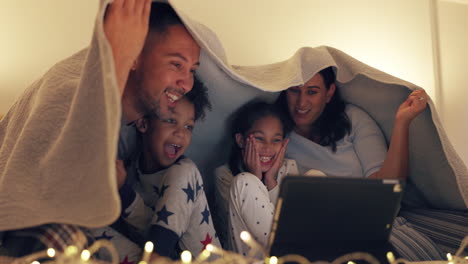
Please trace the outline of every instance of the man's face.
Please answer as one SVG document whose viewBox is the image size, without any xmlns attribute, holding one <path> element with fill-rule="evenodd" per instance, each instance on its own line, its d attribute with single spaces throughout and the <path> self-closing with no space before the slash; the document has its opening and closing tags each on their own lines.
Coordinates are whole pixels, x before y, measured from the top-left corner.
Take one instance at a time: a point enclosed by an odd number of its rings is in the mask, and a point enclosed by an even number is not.
<svg viewBox="0 0 468 264">
<path fill-rule="evenodd" d="M 180 25 L 174 25 L 168 27 L 165 33 L 161 34 L 150 31 L 144 48 L 139 58 L 137 66 L 130 79 L 135 84 L 130 86 L 134 89 L 135 101 L 134 107 L 140 115 L 149 114 L 155 114 L 163 118 L 167 117 L 173 109 L 177 101 L 186 93 L 192 89 L 194 81 L 194 72 L 199 65 L 200 48 L 185 28 Z"/>
</svg>

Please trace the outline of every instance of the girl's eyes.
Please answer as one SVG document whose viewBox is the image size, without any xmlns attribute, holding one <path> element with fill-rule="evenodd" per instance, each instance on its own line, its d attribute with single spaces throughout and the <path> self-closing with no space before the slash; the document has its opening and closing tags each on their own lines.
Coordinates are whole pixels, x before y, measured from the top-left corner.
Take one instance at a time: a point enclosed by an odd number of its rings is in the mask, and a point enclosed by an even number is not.
<svg viewBox="0 0 468 264">
<path fill-rule="evenodd" d="M 176 120 L 171 118 L 167 118 L 169 119 L 164 119 L 163 122 L 173 124 L 177 123 L 176 122 Z"/>
<path fill-rule="evenodd" d="M 261 137 L 253 137 L 258 141 L 263 141 L 263 138 Z"/>
<path fill-rule="evenodd" d="M 273 142 L 277 143 L 282 142 L 282 139 L 273 139 Z"/>
<path fill-rule="evenodd" d="M 194 128 L 194 126 L 192 125 L 186 125 L 185 128 L 190 131 L 192 132 Z"/>
</svg>

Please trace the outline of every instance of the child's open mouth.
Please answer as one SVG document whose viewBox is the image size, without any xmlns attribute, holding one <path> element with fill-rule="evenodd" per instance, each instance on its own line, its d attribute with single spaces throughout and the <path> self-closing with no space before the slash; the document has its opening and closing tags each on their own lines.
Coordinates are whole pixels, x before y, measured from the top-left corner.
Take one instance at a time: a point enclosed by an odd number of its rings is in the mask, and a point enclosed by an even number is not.
<svg viewBox="0 0 468 264">
<path fill-rule="evenodd" d="M 264 156 L 260 155 L 260 161 L 261 165 L 266 166 L 270 165 L 273 161 L 273 157 L 275 156 Z"/>
<path fill-rule="evenodd" d="M 169 143 L 171 144 L 165 144 L 164 147 L 164 152 L 168 158 L 173 159 L 174 159 L 179 155 L 177 155 L 182 147 L 181 145 L 175 144 Z"/>
</svg>

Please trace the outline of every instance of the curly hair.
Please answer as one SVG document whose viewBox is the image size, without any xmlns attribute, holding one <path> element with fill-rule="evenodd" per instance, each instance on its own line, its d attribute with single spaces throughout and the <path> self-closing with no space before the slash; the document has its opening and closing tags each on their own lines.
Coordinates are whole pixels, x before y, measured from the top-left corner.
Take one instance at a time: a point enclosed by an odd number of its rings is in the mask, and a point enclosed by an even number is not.
<svg viewBox="0 0 468 264">
<path fill-rule="evenodd" d="M 194 84 L 192 90 L 188 92 L 185 96 L 194 106 L 195 112 L 195 121 L 202 120 L 205 118 L 206 114 L 206 110 L 211 111 L 212 107 L 209 99 L 207 87 L 196 77 L 194 77 Z"/>
</svg>

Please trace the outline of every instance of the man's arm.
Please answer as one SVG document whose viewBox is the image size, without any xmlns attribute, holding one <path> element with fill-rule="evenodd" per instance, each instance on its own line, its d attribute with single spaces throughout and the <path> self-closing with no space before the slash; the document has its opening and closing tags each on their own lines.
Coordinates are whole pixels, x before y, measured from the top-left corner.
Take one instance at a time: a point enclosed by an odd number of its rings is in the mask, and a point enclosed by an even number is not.
<svg viewBox="0 0 468 264">
<path fill-rule="evenodd" d="M 130 71 L 134 65 L 143 47 L 148 31 L 148 27 L 151 4 L 151 0 L 114 0 L 107 9 L 104 24 L 104 30 L 107 38 L 112 49 L 115 67 L 117 83 L 122 96 L 128 77 Z"/>
</svg>

